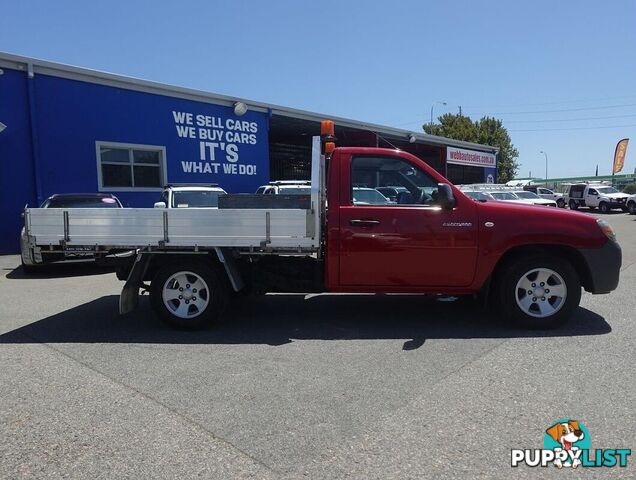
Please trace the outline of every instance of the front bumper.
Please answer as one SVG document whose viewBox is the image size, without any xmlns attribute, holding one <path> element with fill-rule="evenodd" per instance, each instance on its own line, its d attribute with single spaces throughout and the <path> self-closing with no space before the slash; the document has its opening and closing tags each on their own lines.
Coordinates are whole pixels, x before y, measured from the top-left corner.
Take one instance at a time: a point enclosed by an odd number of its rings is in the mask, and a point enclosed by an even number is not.
<svg viewBox="0 0 636 480">
<path fill-rule="evenodd" d="M 586 285 L 586 290 L 594 294 L 602 294 L 611 292 L 618 286 L 621 266 L 622 262 L 622 251 L 620 246 L 616 241 L 608 240 L 603 247 L 596 249 L 583 249 L 579 250 L 587 263 L 588 271 L 590 272 L 589 285 Z"/>
</svg>

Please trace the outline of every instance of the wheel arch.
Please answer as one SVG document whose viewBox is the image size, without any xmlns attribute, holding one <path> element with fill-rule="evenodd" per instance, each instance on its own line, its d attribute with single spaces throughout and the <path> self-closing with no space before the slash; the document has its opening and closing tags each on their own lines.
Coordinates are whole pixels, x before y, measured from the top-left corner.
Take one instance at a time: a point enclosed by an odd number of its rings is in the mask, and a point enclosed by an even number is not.
<svg viewBox="0 0 636 480">
<path fill-rule="evenodd" d="M 565 260 L 572 265 L 575 270 L 584 289 L 589 291 L 592 287 L 592 276 L 586 261 L 581 253 L 576 248 L 562 245 L 544 244 L 538 244 L 536 245 L 525 245 L 513 247 L 506 251 L 500 258 L 486 284 L 490 292 L 492 292 L 491 284 L 495 283 L 507 266 L 512 264 L 517 260 L 532 255 L 551 255 Z"/>
<path fill-rule="evenodd" d="M 233 290 L 238 291 L 244 287 L 244 283 L 241 276 L 235 260 L 230 249 L 222 248 L 215 248 L 214 251 L 210 251 L 205 253 L 187 253 L 149 254 L 151 257 L 144 280 L 152 281 L 159 270 L 167 264 L 179 263 L 187 261 L 200 262 L 218 269 L 227 280 Z"/>
</svg>

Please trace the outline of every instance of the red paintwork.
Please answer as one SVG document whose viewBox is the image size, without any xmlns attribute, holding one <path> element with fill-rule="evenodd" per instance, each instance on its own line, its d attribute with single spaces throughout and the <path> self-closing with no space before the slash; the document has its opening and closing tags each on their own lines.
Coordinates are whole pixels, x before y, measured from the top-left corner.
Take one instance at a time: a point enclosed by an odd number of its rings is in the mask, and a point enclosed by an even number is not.
<svg viewBox="0 0 636 480">
<path fill-rule="evenodd" d="M 404 151 L 376 148 L 346 147 L 336 149 L 331 158 L 328 173 L 327 254 L 325 277 L 327 290 L 335 292 L 373 292 L 472 293 L 480 290 L 503 255 L 512 248 L 525 245 L 559 245 L 577 248 L 599 248 L 608 240 L 596 225 L 596 219 L 584 214 L 561 209 L 495 202 L 478 203 L 463 195 L 456 187 L 452 186 L 457 203 L 453 211 L 423 206 L 352 206 L 350 196 L 351 189 L 350 164 L 353 155 L 372 154 L 398 157 L 424 170 L 439 182 L 450 183 L 445 178 L 417 157 Z M 379 224 L 370 226 L 350 225 L 351 219 L 380 220 Z M 494 227 L 485 227 L 486 222 L 494 222 Z"/>
</svg>

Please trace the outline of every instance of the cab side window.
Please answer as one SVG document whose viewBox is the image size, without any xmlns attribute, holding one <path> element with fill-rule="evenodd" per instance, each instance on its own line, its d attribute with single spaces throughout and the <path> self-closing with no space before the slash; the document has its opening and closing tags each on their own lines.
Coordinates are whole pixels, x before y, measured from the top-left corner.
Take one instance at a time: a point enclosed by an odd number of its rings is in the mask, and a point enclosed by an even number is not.
<svg viewBox="0 0 636 480">
<path fill-rule="evenodd" d="M 437 182 L 428 174 L 416 166 L 402 159 L 393 157 L 367 156 L 357 156 L 352 159 L 351 170 L 351 200 L 353 205 L 412 206 L 433 206 L 437 204 Z"/>
<path fill-rule="evenodd" d="M 594 189 L 589 189 L 588 192 L 589 195 L 598 195 L 598 192 Z"/>
</svg>

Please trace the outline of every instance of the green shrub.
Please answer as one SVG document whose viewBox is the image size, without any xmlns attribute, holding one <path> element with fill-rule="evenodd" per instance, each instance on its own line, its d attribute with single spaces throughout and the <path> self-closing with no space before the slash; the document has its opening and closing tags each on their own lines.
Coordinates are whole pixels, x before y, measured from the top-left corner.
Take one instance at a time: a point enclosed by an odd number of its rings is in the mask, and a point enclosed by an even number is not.
<svg viewBox="0 0 636 480">
<path fill-rule="evenodd" d="M 631 195 L 632 194 L 636 194 L 636 183 L 632 183 L 628 184 L 624 187 L 623 192 Z"/>
</svg>

